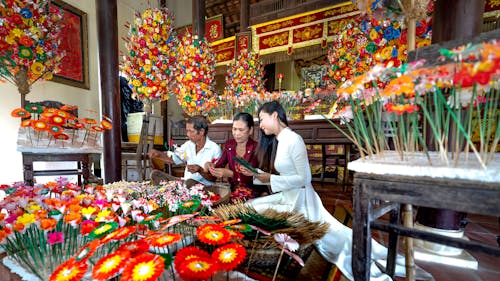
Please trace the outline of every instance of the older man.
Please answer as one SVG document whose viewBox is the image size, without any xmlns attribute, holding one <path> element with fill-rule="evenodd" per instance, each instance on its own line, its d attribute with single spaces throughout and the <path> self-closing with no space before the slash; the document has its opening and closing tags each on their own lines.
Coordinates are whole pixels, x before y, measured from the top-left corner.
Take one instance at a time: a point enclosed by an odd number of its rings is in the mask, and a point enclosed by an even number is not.
<svg viewBox="0 0 500 281">
<path fill-rule="evenodd" d="M 206 120 L 203 116 L 193 116 L 188 119 L 186 123 L 186 132 L 189 140 L 179 147 L 174 154 L 166 154 L 160 151 L 152 149 L 149 153 L 150 159 L 157 158 L 169 164 L 179 164 L 183 163 L 187 164 L 184 174 L 184 180 L 194 180 L 203 184 L 208 185 L 213 184 L 214 177 L 207 171 L 203 168 L 205 163 L 217 159 L 221 156 L 221 149 L 217 144 L 209 139 L 207 135 L 208 129 L 208 124 Z"/>
</svg>

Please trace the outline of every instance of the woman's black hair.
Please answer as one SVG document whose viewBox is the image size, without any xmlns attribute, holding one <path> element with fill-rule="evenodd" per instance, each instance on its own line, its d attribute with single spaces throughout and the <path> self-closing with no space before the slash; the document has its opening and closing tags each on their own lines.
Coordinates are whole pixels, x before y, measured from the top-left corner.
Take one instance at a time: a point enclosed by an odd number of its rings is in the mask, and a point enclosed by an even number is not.
<svg viewBox="0 0 500 281">
<path fill-rule="evenodd" d="M 248 113 L 244 112 L 240 112 L 235 115 L 232 122 L 240 120 L 245 122 L 246 123 L 248 128 L 250 128 L 254 127 L 254 121 L 252 115 L 251 115 Z"/>
<path fill-rule="evenodd" d="M 259 143 L 257 149 L 257 157 L 260 164 L 259 168 L 266 170 L 270 172 L 274 172 L 274 163 L 278 142 L 275 135 L 266 135 L 262 129 L 261 129 L 259 133 Z M 286 113 L 284 109 L 281 104 L 277 101 L 271 101 L 263 104 L 259 109 L 258 114 L 260 117 L 260 112 L 264 112 L 272 115 L 275 111 L 280 122 L 286 126 L 288 126 L 288 122 L 286 117 Z"/>
</svg>

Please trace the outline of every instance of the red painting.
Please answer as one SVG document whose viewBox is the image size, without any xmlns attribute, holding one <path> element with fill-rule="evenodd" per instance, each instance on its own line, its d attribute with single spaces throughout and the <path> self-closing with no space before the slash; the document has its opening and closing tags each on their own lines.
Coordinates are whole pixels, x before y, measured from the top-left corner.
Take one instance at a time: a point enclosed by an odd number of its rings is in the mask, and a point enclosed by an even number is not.
<svg viewBox="0 0 500 281">
<path fill-rule="evenodd" d="M 52 81 L 58 82 L 77 87 L 89 89 L 88 71 L 87 20 L 87 14 L 80 10 L 60 0 L 52 0 L 52 4 L 63 9 L 64 10 L 63 21 L 64 27 L 62 33 L 61 42 L 58 47 L 63 49 L 65 51 L 65 55 L 61 63 L 59 72 L 55 75 Z"/>
</svg>

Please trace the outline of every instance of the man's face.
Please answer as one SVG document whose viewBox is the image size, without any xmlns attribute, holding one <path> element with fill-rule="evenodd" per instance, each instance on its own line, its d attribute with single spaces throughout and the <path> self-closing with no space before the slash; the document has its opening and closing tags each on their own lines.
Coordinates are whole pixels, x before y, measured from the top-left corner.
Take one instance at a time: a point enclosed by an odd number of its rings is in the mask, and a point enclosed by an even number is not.
<svg viewBox="0 0 500 281">
<path fill-rule="evenodd" d="M 194 142 L 195 143 L 197 143 L 202 140 L 205 136 L 204 135 L 204 129 L 201 129 L 198 133 L 194 128 L 194 124 L 187 123 L 186 126 L 186 131 L 188 139 Z"/>
</svg>

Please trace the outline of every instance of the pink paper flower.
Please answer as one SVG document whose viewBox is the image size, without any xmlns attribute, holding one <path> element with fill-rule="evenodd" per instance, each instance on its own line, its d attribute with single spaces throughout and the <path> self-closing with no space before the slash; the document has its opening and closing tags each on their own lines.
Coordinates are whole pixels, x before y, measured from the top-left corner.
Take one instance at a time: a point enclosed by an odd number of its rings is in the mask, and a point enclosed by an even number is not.
<svg viewBox="0 0 500 281">
<path fill-rule="evenodd" d="M 48 233 L 48 235 L 47 242 L 51 245 L 57 244 L 58 243 L 62 243 L 64 241 L 63 234 L 62 232 L 54 232 L 52 233 Z"/>
<path fill-rule="evenodd" d="M 288 235 L 283 233 L 276 233 L 278 234 L 274 234 L 274 237 L 275 241 L 279 243 L 280 245 L 293 252 L 297 250 L 299 247 L 299 243 L 293 239 Z"/>
</svg>

